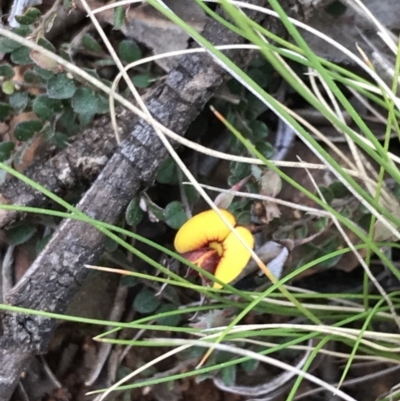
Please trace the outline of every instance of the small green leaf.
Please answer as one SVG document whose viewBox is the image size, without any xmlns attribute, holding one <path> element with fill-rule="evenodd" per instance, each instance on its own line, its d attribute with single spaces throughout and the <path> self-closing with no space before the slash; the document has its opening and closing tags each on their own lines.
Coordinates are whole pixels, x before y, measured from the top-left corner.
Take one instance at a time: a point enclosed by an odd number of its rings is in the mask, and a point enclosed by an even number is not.
<svg viewBox="0 0 400 401">
<path fill-rule="evenodd" d="M 78 117 L 81 129 L 82 128 L 84 128 L 90 125 L 93 121 L 95 115 L 93 114 L 86 114 L 80 113 L 79 115 L 78 113 Z"/>
<path fill-rule="evenodd" d="M 235 383 L 236 377 L 236 365 L 230 365 L 221 369 L 221 377 L 225 385 L 230 386 L 231 386 Z"/>
<path fill-rule="evenodd" d="M 27 92 L 15 92 L 10 96 L 9 101 L 10 105 L 15 109 L 16 114 L 20 114 L 23 110 L 24 111 L 29 101 L 29 96 Z"/>
<path fill-rule="evenodd" d="M 164 221 L 164 210 L 160 207 L 154 203 L 150 201 L 147 201 L 148 212 L 150 220 L 151 221 L 153 222 Z"/>
<path fill-rule="evenodd" d="M 11 245 L 18 245 L 22 244 L 26 242 L 30 239 L 32 238 L 36 231 L 36 227 L 29 225 L 21 225 L 11 229 L 6 232 L 6 236 L 8 240 Z"/>
<path fill-rule="evenodd" d="M 249 125 L 250 125 L 250 129 L 256 141 L 261 141 L 266 139 L 268 135 L 268 129 L 267 125 L 263 122 L 257 120 L 253 120 Z"/>
<path fill-rule="evenodd" d="M 124 24 L 125 18 L 125 10 L 123 6 L 118 6 L 114 8 L 114 29 L 117 30 L 121 29 L 122 25 Z"/>
<path fill-rule="evenodd" d="M 329 14 L 335 17 L 339 17 L 344 14 L 347 10 L 347 6 L 340 1 L 338 0 L 337 0 L 325 7 L 324 11 Z"/>
<path fill-rule="evenodd" d="M 334 197 L 334 195 L 330 188 L 325 186 L 319 186 L 319 189 L 325 201 L 329 204 L 333 201 Z"/>
<path fill-rule="evenodd" d="M 49 141 L 48 141 L 50 145 L 54 145 L 58 147 L 60 149 L 65 149 L 68 145 L 68 136 L 63 133 L 57 132 L 54 133 L 54 134 Z"/>
<path fill-rule="evenodd" d="M 140 203 L 139 199 L 135 196 L 130 202 L 126 210 L 125 216 L 126 218 L 127 223 L 131 226 L 135 226 L 140 223 L 143 217 L 144 213 L 142 209 L 140 207 Z"/>
<path fill-rule="evenodd" d="M 16 16 L 15 18 L 19 24 L 23 25 L 30 25 L 34 23 L 41 15 L 41 14 L 40 10 L 34 7 L 31 7 L 26 10 L 24 14 Z"/>
<path fill-rule="evenodd" d="M 181 315 L 177 314 L 177 315 L 168 316 L 164 317 L 159 317 L 156 322 L 160 325 L 167 326 L 174 326 L 172 327 L 178 326 L 181 320 Z M 170 303 L 166 303 L 166 304 L 161 305 L 159 309 L 158 308 L 157 313 L 163 313 L 172 311 L 176 311 L 177 309 L 176 305 L 174 305 Z"/>
<path fill-rule="evenodd" d="M 188 200 L 189 204 L 193 204 L 199 197 L 199 194 L 197 190 L 194 186 L 186 185 L 184 187 L 184 191 Z"/>
<path fill-rule="evenodd" d="M 2 91 L 7 95 L 11 95 L 13 94 L 15 90 L 15 86 L 13 81 L 4 81 L 2 84 Z"/>
<path fill-rule="evenodd" d="M 233 175 L 241 179 L 245 178 L 251 174 L 251 167 L 249 164 L 237 162 L 231 162 L 230 166 L 230 170 Z"/>
<path fill-rule="evenodd" d="M 19 43 L 13 40 L 3 37 L 1 38 L 0 39 L 0 53 L 10 53 L 16 49 L 17 49 L 23 46 Z"/>
<path fill-rule="evenodd" d="M 121 365 L 118 369 L 117 371 L 116 380 L 118 381 L 124 378 L 133 371 L 132 370 L 126 366 Z M 130 392 L 129 391 L 125 392 L 129 395 L 130 395 Z M 130 401 L 129 398 L 128 400 Z M 125 401 L 124 399 L 123 401 Z"/>
<path fill-rule="evenodd" d="M 251 213 L 248 211 L 244 211 L 240 213 L 239 213 L 237 217 L 237 224 L 239 225 L 243 225 L 250 224 L 252 219 Z"/>
<path fill-rule="evenodd" d="M 0 121 L 3 121 L 12 113 L 13 109 L 8 103 L 6 103 L 0 102 Z"/>
<path fill-rule="evenodd" d="M 89 50 L 94 51 L 92 52 L 100 53 L 102 52 L 102 48 L 101 46 L 91 35 L 87 34 L 83 36 L 82 41 L 82 45 Z"/>
<path fill-rule="evenodd" d="M 184 210 L 182 203 L 178 201 L 174 201 L 174 202 L 169 203 L 165 209 L 165 220 L 166 222 L 171 228 L 178 229 L 187 221 L 187 216 Z"/>
<path fill-rule="evenodd" d="M 77 122 L 77 114 L 68 106 L 64 105 L 64 108 L 57 122 L 57 129 L 58 129 L 64 132 L 70 136 L 74 136 L 79 129 L 79 126 Z"/>
<path fill-rule="evenodd" d="M 256 68 L 250 68 L 247 73 L 250 78 L 254 80 L 257 84 L 264 88 L 268 87 L 270 83 L 272 78 L 271 77 L 272 74 L 268 74 L 265 72 L 265 68 L 260 68 L 262 69 Z"/>
<path fill-rule="evenodd" d="M 333 182 L 329 187 L 330 190 L 333 194 L 335 199 L 340 199 L 345 197 L 349 195 L 350 193 L 343 183 L 339 181 L 335 181 L 337 182 Z"/>
<path fill-rule="evenodd" d="M 96 70 L 97 69 L 92 69 L 83 67 L 82 70 L 83 70 L 89 74 L 93 77 L 97 79 L 100 79 L 100 77 Z"/>
<path fill-rule="evenodd" d="M 275 151 L 273 145 L 272 146 L 269 142 L 263 141 L 261 142 L 257 142 L 255 145 L 257 149 L 264 157 L 268 158 L 268 159 L 272 157 Z"/>
<path fill-rule="evenodd" d="M 231 212 L 234 216 L 236 216 L 243 211 L 243 209 L 246 205 L 248 203 L 245 203 L 243 202 L 247 199 L 245 198 L 239 201 L 233 201 L 227 210 Z M 251 201 L 248 204 L 250 208 L 252 204 Z"/>
<path fill-rule="evenodd" d="M 45 38 L 44 37 L 40 37 L 38 41 L 38 45 L 39 45 L 50 51 L 54 53 L 56 53 L 56 47 L 49 41 Z"/>
<path fill-rule="evenodd" d="M 316 232 L 322 231 L 326 229 L 329 221 L 328 218 L 324 217 L 322 217 L 315 221 L 313 225 Z"/>
<path fill-rule="evenodd" d="M 66 74 L 62 73 L 57 75 L 56 75 L 47 82 L 47 92 L 49 97 L 55 99 L 70 99 L 74 95 L 76 91 L 76 87 L 74 81 L 68 78 Z"/>
<path fill-rule="evenodd" d="M 138 278 L 133 276 L 127 275 L 123 275 L 120 282 L 121 286 L 132 287 L 136 286 L 139 282 Z"/>
<path fill-rule="evenodd" d="M 26 141 L 33 137 L 34 134 L 39 131 L 43 128 L 43 124 L 41 121 L 35 120 L 27 120 L 29 121 L 24 121 L 19 123 L 15 126 L 14 133 L 15 138 L 20 141 Z"/>
<path fill-rule="evenodd" d="M 32 62 L 30 55 L 31 50 L 27 47 L 23 46 L 12 51 L 10 58 L 13 63 L 22 65 L 31 64 Z"/>
<path fill-rule="evenodd" d="M 258 181 L 261 179 L 262 175 L 263 172 L 259 166 L 253 165 L 251 167 L 251 172 L 254 178 Z"/>
<path fill-rule="evenodd" d="M 81 114 L 92 115 L 96 114 L 98 109 L 99 103 L 97 95 L 93 91 L 86 87 L 79 87 L 72 98 L 71 104 L 74 111 Z"/>
<path fill-rule="evenodd" d="M 177 167 L 175 161 L 170 157 L 164 161 L 159 170 L 156 179 L 158 183 L 174 185 L 178 183 L 178 178 Z"/>
<path fill-rule="evenodd" d="M 257 183 L 253 181 L 249 181 L 246 186 L 249 193 L 255 193 L 255 194 L 259 193 L 258 183 L 257 185 Z"/>
<path fill-rule="evenodd" d="M 107 252 L 111 253 L 116 251 L 119 245 L 115 240 L 109 237 L 106 237 L 104 245 L 105 252 Z"/>
<path fill-rule="evenodd" d="M 102 114 L 109 113 L 110 111 L 109 99 L 103 96 L 99 95 L 98 98 L 99 101 L 97 114 Z"/>
<path fill-rule="evenodd" d="M 232 187 L 237 184 L 237 183 L 241 181 L 242 178 L 234 175 L 230 175 L 228 178 L 227 182 L 230 187 Z"/>
<path fill-rule="evenodd" d="M 153 78 L 148 74 L 136 74 L 132 79 L 133 84 L 138 88 L 145 88 L 149 87 L 152 83 L 151 79 Z"/>
<path fill-rule="evenodd" d="M 61 111 L 62 107 L 62 102 L 57 99 L 51 99 L 46 95 L 40 95 L 33 101 L 32 108 L 33 112 L 40 118 L 44 120 L 50 120 L 53 116 L 55 114 Z"/>
<path fill-rule="evenodd" d="M 350 208 L 346 205 L 344 206 L 343 207 L 341 211 L 341 215 L 346 218 L 349 219 L 351 219 L 353 216 L 353 212 L 351 208 Z"/>
<path fill-rule="evenodd" d="M 259 361 L 255 359 L 250 359 L 241 363 L 240 365 L 244 372 L 251 372 L 255 370 L 258 366 L 259 365 Z"/>
<path fill-rule="evenodd" d="M 152 291 L 145 289 L 144 289 L 137 295 L 134 301 L 134 306 L 137 311 L 142 314 L 149 314 L 153 312 L 158 308 L 160 304 L 160 300 L 156 297 Z"/>
<path fill-rule="evenodd" d="M 36 245 L 36 254 L 38 254 L 42 251 L 49 241 L 51 239 L 52 235 L 53 234 L 49 234 L 40 239 Z"/>
<path fill-rule="evenodd" d="M 8 64 L 2 64 L 4 65 L 0 65 L 0 76 L 5 77 L 3 78 L 9 79 L 13 78 L 15 74 L 14 69 Z"/>
<path fill-rule="evenodd" d="M 73 6 L 73 1 L 71 0 L 63 0 L 63 6 L 64 10 L 68 10 L 72 8 Z"/>
<path fill-rule="evenodd" d="M 295 235 L 296 239 L 301 239 L 306 238 L 306 237 L 308 233 L 308 226 L 305 224 L 304 224 L 295 229 Z"/>
<path fill-rule="evenodd" d="M 42 83 L 40 77 L 31 69 L 29 69 L 25 72 L 24 77 L 24 81 L 28 83 L 35 84 Z"/>
<path fill-rule="evenodd" d="M 31 27 L 24 25 L 19 25 L 21 26 L 12 29 L 12 32 L 16 33 L 16 34 L 21 36 L 24 37 L 28 36 L 32 31 Z"/>
<path fill-rule="evenodd" d="M 34 71 L 35 71 L 37 75 L 45 81 L 47 81 L 51 78 L 54 77 L 55 73 L 54 72 L 43 68 L 38 65 L 35 65 L 34 67 Z"/>
<path fill-rule="evenodd" d="M 119 45 L 118 50 L 118 54 L 122 61 L 129 63 L 139 60 L 142 56 L 142 53 L 140 49 L 136 43 L 130 40 L 122 40 Z"/>
<path fill-rule="evenodd" d="M 176 288 L 172 286 L 167 286 L 164 290 L 164 294 L 168 297 L 171 302 L 175 304 L 180 304 L 180 299 L 179 294 Z M 173 260 L 169 263 L 173 263 L 172 264 L 177 260 L 172 257 L 171 258 Z M 173 269 L 173 266 L 170 266 L 170 264 L 167 264 L 168 267 L 169 265 L 171 269 Z"/>
<path fill-rule="evenodd" d="M 11 156 L 11 154 L 15 147 L 15 144 L 12 142 L 4 142 L 0 143 L 0 162 L 4 162 L 10 158 Z"/>
</svg>

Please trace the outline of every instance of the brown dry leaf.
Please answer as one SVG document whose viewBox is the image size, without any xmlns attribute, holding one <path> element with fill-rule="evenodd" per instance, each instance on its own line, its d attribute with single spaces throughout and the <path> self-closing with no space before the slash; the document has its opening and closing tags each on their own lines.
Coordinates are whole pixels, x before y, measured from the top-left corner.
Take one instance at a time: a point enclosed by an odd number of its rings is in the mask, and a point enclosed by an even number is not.
<svg viewBox="0 0 400 401">
<path fill-rule="evenodd" d="M 217 207 L 221 209 L 227 209 L 231 204 L 235 196 L 229 193 L 221 193 L 215 198 L 214 202 Z M 243 179 L 231 187 L 232 192 L 233 191 L 240 191 L 244 185 L 248 182 L 251 177 L 252 176 L 248 176 Z"/>
<path fill-rule="evenodd" d="M 14 165 L 15 169 L 20 172 L 23 172 L 34 163 L 35 160 L 46 151 L 47 147 L 46 143 L 41 135 L 40 135 L 33 138 L 27 145 L 19 159 Z M 20 114 L 13 117 L 10 123 L 10 140 L 17 144 L 19 143 L 14 136 L 13 132 L 16 125 L 21 122 L 31 120 L 39 120 L 35 113 L 31 112 L 24 112 Z"/>
<path fill-rule="evenodd" d="M 31 68 L 31 65 L 18 65 L 13 67 L 14 71 L 14 76 L 11 81 L 15 83 L 15 87 L 18 91 L 21 87 L 21 83 L 24 82 L 24 76 L 26 71 Z M 39 87 L 33 86 L 31 86 L 24 88 L 24 92 L 25 91 L 33 95 L 38 95 L 42 93 L 44 91 Z"/>
<path fill-rule="evenodd" d="M 266 222 L 268 223 L 272 221 L 272 220 L 276 218 L 280 218 L 281 214 L 281 212 L 277 204 L 275 203 L 266 201 L 264 203 L 266 214 Z"/>
<path fill-rule="evenodd" d="M 279 175 L 275 171 L 267 170 L 262 176 L 260 180 L 260 194 L 265 196 L 276 197 L 280 192 L 282 188 L 282 181 Z M 265 216 L 261 220 L 262 222 L 267 224 L 272 221 L 272 220 L 281 216 L 281 212 L 280 209 L 276 203 L 268 201 L 262 201 L 265 209 Z"/>
<path fill-rule="evenodd" d="M 190 323 L 189 326 L 194 328 L 205 329 L 214 327 L 218 327 L 228 325 L 232 321 L 234 316 L 229 316 L 226 310 L 214 310 L 197 316 L 194 322 Z"/>
<path fill-rule="evenodd" d="M 280 192 L 282 188 L 282 181 L 280 177 L 276 172 L 269 170 L 262 175 L 260 182 L 261 186 L 260 190 L 260 194 L 267 196 L 274 197 L 276 197 Z"/>
<path fill-rule="evenodd" d="M 375 242 L 394 241 L 398 241 L 397 237 L 395 237 L 391 231 L 379 220 L 377 220 L 374 227 L 374 234 L 373 238 Z M 394 218 L 400 219 L 400 207 L 399 203 L 396 198 L 392 197 L 391 201 L 383 205 L 386 209 L 390 211 Z M 392 228 L 396 228 L 395 224 L 391 224 Z"/>
<path fill-rule="evenodd" d="M 3 141 L 8 141 L 9 139 L 7 133 L 8 135 L 9 130 L 9 126 L 8 124 L 4 122 L 0 122 L 0 137 L 2 140 Z"/>
<path fill-rule="evenodd" d="M 33 50 L 30 53 L 30 55 L 31 59 L 40 67 L 46 70 L 56 73 L 60 72 L 62 69 L 55 60 L 52 59 L 46 56 L 40 52 Z"/>
</svg>

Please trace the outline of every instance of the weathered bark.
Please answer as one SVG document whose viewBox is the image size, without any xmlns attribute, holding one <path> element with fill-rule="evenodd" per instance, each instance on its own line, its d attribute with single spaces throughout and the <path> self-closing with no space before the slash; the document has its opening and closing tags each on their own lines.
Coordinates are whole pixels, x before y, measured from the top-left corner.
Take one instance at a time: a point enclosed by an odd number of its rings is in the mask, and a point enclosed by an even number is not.
<svg viewBox="0 0 400 401">
<path fill-rule="evenodd" d="M 105 237 L 94 228 L 83 223 L 67 219 L 59 227 L 45 248 L 21 280 L 12 290 L 7 299 L 10 304 L 28 308 L 62 313 L 88 274 L 83 265 L 96 263 L 102 253 Z M 151 126 L 140 120 L 110 159 L 97 179 L 78 204 L 79 209 L 96 219 L 111 223 L 116 222 L 131 199 L 142 190 L 152 185 L 159 167 L 168 154 Z M 153 93 L 147 104 L 154 117 L 169 128 L 182 135 L 226 77 L 226 72 L 205 55 L 191 55 L 183 58 L 176 69 L 169 73 L 166 82 L 158 87 Z M 0 401 L 9 400 L 22 372 L 27 369 L 33 356 L 45 352 L 50 337 L 56 325 L 55 321 L 41 317 L 4 313 L 1 317 L 0 358 Z M 238 43 L 243 40 L 211 20 L 207 22 L 203 35 L 216 44 Z M 237 63 L 244 66 L 249 60 L 249 54 L 236 51 L 228 54 Z M 252 14 L 252 18 L 260 20 L 263 16 Z"/>
</svg>

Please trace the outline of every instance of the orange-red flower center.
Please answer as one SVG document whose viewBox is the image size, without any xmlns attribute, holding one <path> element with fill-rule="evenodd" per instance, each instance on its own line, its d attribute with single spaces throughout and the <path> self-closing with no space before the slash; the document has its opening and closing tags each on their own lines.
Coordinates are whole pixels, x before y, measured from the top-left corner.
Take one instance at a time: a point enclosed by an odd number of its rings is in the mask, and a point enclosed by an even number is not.
<svg viewBox="0 0 400 401">
<path fill-rule="evenodd" d="M 181 254 L 191 262 L 201 268 L 214 275 L 219 262 L 222 256 L 223 252 L 223 246 L 220 242 L 212 241 L 205 246 L 199 249 Z"/>
</svg>

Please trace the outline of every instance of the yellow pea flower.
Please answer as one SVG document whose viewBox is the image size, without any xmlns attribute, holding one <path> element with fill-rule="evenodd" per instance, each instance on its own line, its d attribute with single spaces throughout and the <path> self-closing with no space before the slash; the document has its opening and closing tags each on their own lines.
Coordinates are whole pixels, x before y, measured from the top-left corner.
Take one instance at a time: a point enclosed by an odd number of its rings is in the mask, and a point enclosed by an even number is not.
<svg viewBox="0 0 400 401">
<path fill-rule="evenodd" d="M 175 249 L 187 259 L 198 266 L 211 273 L 217 278 L 225 283 L 229 283 L 239 276 L 242 271 L 247 264 L 251 256 L 249 252 L 235 235 L 225 224 L 214 210 L 209 210 L 196 215 L 187 221 L 177 232 L 174 242 Z M 250 248 L 254 248 L 254 238 L 250 231 L 246 228 L 238 225 L 235 230 L 244 240 L 248 244 Z M 223 216 L 234 226 L 236 226 L 236 219 L 229 211 L 220 209 Z M 214 281 L 213 287 L 217 289 L 223 287 Z"/>
</svg>

